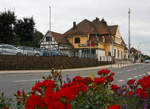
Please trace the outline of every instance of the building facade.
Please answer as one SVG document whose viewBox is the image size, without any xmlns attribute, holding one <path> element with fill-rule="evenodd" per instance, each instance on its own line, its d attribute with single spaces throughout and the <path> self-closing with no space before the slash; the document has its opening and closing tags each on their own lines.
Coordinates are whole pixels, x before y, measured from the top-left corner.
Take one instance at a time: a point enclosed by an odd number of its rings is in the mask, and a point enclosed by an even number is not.
<svg viewBox="0 0 150 109">
<path fill-rule="evenodd" d="M 92 21 L 85 19 L 79 23 L 73 22 L 73 26 L 67 31 L 63 34 L 58 33 L 54 32 L 48 32 L 42 40 L 41 43 L 41 48 L 43 48 L 43 47 L 51 50 L 55 49 L 56 50 L 66 51 L 68 50 L 70 56 L 87 57 L 91 58 L 95 58 L 99 60 L 100 61 L 111 61 L 113 56 L 116 59 L 125 59 L 127 54 L 126 45 L 120 33 L 119 26 L 117 25 L 111 25 L 110 27 L 104 19 L 100 20 L 98 19 L 100 18 L 97 18 Z"/>
</svg>

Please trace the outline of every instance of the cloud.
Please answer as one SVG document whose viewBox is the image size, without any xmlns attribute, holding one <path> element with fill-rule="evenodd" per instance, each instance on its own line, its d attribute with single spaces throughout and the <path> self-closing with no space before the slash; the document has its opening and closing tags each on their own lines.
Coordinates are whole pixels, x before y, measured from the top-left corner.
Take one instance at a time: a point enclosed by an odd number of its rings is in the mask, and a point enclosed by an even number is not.
<svg viewBox="0 0 150 109">
<path fill-rule="evenodd" d="M 128 42 L 128 9 L 131 8 L 131 42 L 132 40 L 134 46 L 136 46 L 141 42 L 143 46 L 141 47 L 144 49 L 148 50 L 146 41 L 150 43 L 150 30 L 149 32 L 150 24 L 149 26 L 150 18 L 150 1 L 148 0 L 1 0 L 0 3 L 0 11 L 4 11 L 5 9 L 9 9 L 14 10 L 18 18 L 27 17 L 34 17 L 36 24 L 36 28 L 41 31 L 45 34 L 47 32 L 49 25 L 49 5 L 51 5 L 52 9 L 52 30 L 58 32 L 63 33 L 72 27 L 72 22 L 75 21 L 78 23 L 84 19 L 88 19 L 92 21 L 95 17 L 99 17 L 100 19 L 104 17 L 110 26 L 111 25 L 117 24 L 119 25 L 121 34 L 126 43 Z"/>
</svg>

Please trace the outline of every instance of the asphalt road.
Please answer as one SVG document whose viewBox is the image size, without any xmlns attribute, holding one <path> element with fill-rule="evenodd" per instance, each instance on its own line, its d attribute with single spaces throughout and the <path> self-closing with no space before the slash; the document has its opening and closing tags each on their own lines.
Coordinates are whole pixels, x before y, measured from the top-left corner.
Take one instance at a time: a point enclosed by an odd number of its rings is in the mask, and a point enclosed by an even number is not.
<svg viewBox="0 0 150 109">
<path fill-rule="evenodd" d="M 24 89 L 27 92 L 31 91 L 32 86 L 34 85 L 37 80 L 42 80 L 42 76 L 50 74 L 47 72 L 41 72 L 35 73 L 37 72 L 34 72 L 30 73 L 1 73 L 0 76 L 0 91 L 4 91 L 7 97 L 13 97 L 13 95 L 18 89 L 20 90 Z M 142 77 L 148 74 L 146 73 L 149 72 L 150 72 L 150 64 L 137 64 L 133 65 L 120 68 L 108 68 L 113 72 L 115 72 L 115 79 L 114 83 L 116 83 L 120 85 L 125 84 L 128 80 L 133 78 L 137 79 Z M 72 78 L 77 75 L 83 76 L 96 75 L 97 75 L 97 71 L 101 69 L 97 68 L 94 68 L 90 69 L 85 68 L 83 69 L 76 69 L 71 71 L 67 71 L 67 70 L 62 72 L 63 76 L 63 78 L 65 78 L 67 74 Z"/>
</svg>

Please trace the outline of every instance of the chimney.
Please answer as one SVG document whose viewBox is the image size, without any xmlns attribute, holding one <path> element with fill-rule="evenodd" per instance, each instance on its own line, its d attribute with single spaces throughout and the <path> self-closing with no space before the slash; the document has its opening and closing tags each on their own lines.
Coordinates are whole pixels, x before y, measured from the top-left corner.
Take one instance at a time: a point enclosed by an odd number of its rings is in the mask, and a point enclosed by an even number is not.
<svg viewBox="0 0 150 109">
<path fill-rule="evenodd" d="M 76 22 L 73 22 L 73 29 L 77 28 L 76 27 Z"/>
</svg>

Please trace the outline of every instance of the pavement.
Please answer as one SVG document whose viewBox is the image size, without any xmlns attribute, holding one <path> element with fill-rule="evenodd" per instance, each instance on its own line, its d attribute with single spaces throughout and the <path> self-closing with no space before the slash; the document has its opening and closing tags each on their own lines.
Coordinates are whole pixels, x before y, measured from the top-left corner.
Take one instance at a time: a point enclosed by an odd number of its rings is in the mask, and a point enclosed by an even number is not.
<svg viewBox="0 0 150 109">
<path fill-rule="evenodd" d="M 80 71 L 78 70 L 82 71 L 89 70 L 97 69 L 112 68 L 120 68 L 129 66 L 136 65 L 132 63 L 127 63 L 125 64 L 116 64 L 106 65 L 93 67 L 81 68 L 66 69 L 64 69 L 60 70 L 64 72 L 67 71 Z M 9 73 L 7 74 L 14 73 L 34 73 L 47 72 L 47 73 L 51 71 L 49 70 L 3 70 L 5 71 L 0 71 L 0 74 L 4 74 Z M 135 64 L 139 64 L 141 63 L 137 63 Z"/>
<path fill-rule="evenodd" d="M 115 72 L 115 79 L 114 83 L 121 85 L 125 84 L 128 80 L 133 79 L 138 79 L 149 74 L 150 70 L 150 64 L 146 64 L 138 63 L 137 64 L 133 64 L 119 65 L 118 64 L 102 66 L 86 68 L 67 69 L 62 70 L 62 76 L 64 81 L 66 81 L 66 75 L 70 75 L 69 76 L 71 79 L 76 76 L 80 76 L 84 77 L 89 76 L 97 76 L 97 71 L 106 68 L 110 69 L 111 72 Z M 8 97 L 13 97 L 13 94 L 16 93 L 17 90 L 21 90 L 24 89 L 26 93 L 27 92 L 30 92 L 32 88 L 32 87 L 37 81 L 41 81 L 43 80 L 42 77 L 44 76 L 48 76 L 50 71 L 48 70 L 34 70 L 30 71 L 1 71 L 0 76 L 0 93 L 2 89 L 2 91 L 6 92 Z"/>
</svg>

